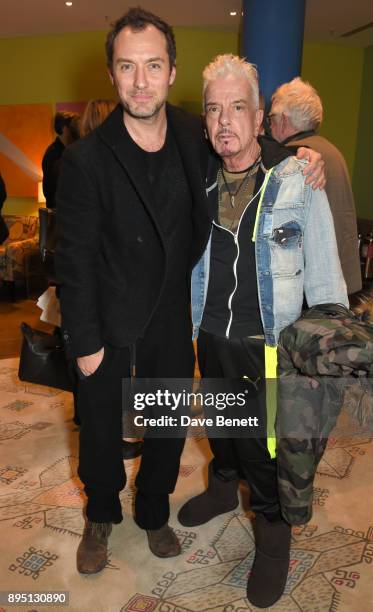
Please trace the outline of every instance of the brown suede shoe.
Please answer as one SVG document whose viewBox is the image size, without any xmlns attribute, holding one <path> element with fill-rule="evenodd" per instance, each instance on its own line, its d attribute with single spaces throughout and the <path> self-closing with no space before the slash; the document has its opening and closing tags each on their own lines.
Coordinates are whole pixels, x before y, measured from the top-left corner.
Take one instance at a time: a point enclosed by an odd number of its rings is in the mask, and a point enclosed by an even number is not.
<svg viewBox="0 0 373 612">
<path fill-rule="evenodd" d="M 181 549 L 179 541 L 172 528 L 167 523 L 159 529 L 155 530 L 147 530 L 148 541 L 151 552 L 155 555 L 162 558 L 173 557 L 178 555 L 181 553 Z"/>
<path fill-rule="evenodd" d="M 112 530 L 112 523 L 95 523 L 88 520 L 84 532 L 77 551 L 77 568 L 80 573 L 87 574 L 94 574 L 99 572 L 107 565 L 107 550 L 108 538 Z"/>
</svg>

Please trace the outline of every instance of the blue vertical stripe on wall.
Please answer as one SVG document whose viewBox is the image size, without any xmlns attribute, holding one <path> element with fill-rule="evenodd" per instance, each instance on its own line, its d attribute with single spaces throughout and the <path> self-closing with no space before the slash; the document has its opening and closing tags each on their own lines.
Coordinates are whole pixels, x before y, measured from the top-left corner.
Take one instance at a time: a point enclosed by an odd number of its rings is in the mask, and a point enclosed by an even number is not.
<svg viewBox="0 0 373 612">
<path fill-rule="evenodd" d="M 302 52 L 303 43 L 305 12 L 305 0 L 243 0 L 242 46 L 241 53 L 249 61 L 257 66 L 260 78 L 260 88 L 264 95 L 267 106 L 274 90 L 281 84 L 290 80 L 301 73 Z"/>
</svg>

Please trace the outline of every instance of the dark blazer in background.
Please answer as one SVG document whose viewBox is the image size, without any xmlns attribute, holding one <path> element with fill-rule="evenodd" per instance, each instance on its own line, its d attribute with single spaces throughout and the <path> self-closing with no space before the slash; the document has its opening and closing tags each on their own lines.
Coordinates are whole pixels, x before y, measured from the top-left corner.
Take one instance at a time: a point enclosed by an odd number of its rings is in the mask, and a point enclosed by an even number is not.
<svg viewBox="0 0 373 612">
<path fill-rule="evenodd" d="M 43 192 L 46 199 L 46 208 L 55 208 L 56 205 L 55 200 L 59 175 L 60 174 L 61 158 L 65 150 L 65 146 L 62 142 L 58 136 L 48 147 L 45 152 L 42 160 L 43 180 Z"/>
<path fill-rule="evenodd" d="M 61 285 L 61 304 L 63 333 L 67 351 L 71 358 L 96 353 L 106 341 L 117 347 L 126 346 L 142 335 L 155 309 L 160 296 L 167 263 L 165 243 L 141 156 L 134 156 L 134 149 L 123 123 L 123 109 L 119 104 L 104 123 L 85 138 L 68 147 L 64 154 L 56 199 L 57 205 L 57 222 L 59 242 L 56 253 L 56 272 Z M 210 226 L 205 190 L 205 180 L 208 158 L 208 149 L 199 118 L 167 104 L 167 119 L 176 140 L 192 197 L 193 238 L 190 268 L 197 262 L 207 242 Z"/>
</svg>

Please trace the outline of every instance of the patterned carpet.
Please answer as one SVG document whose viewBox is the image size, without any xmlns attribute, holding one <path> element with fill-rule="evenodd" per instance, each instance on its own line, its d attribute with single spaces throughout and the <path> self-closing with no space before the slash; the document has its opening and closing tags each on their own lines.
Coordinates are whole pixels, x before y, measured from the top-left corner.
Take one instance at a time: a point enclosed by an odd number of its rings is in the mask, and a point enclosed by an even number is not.
<svg viewBox="0 0 373 612">
<path fill-rule="evenodd" d="M 252 563 L 254 547 L 250 522 L 242 509 L 218 518 L 202 528 L 183 529 L 176 519 L 177 510 L 184 501 L 203 488 L 209 454 L 206 439 L 189 439 L 184 452 L 177 489 L 172 498 L 172 516 L 170 521 L 182 543 L 182 554 L 178 559 L 158 560 L 148 550 L 146 536 L 132 521 L 133 483 L 139 460 L 126 461 L 129 483 L 122 493 L 122 504 L 126 517 L 121 525 L 115 526 L 110 541 L 110 563 L 100 575 L 83 577 L 75 571 L 75 552 L 83 526 L 82 509 L 84 502 L 81 483 L 76 475 L 78 433 L 72 421 L 71 394 L 19 382 L 17 378 L 17 359 L 0 360 L 0 536 L 1 540 L 0 591 L 69 592 L 69 606 L 44 606 L 33 603 L 22 606 L 1 604 L 0 612 L 56 610 L 107 612 L 240 612 L 254 609 L 245 598 L 246 579 Z M 285 595 L 271 610 L 285 612 L 371 612 L 373 608 L 373 485 L 371 476 L 373 440 L 347 436 L 331 439 L 317 476 L 313 520 L 305 526 L 293 530 L 291 565 Z M 247 493 L 243 488 L 243 502 Z"/>
</svg>

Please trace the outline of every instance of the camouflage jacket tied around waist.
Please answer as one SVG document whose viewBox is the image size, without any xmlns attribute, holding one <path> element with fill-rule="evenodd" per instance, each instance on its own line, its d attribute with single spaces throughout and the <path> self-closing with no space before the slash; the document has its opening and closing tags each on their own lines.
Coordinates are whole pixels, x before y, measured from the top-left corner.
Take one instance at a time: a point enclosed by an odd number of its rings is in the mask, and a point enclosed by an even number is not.
<svg viewBox="0 0 373 612">
<path fill-rule="evenodd" d="M 309 521 L 312 515 L 313 483 L 317 467 L 325 450 L 329 434 L 335 425 L 342 409 L 341 421 L 346 422 L 347 431 L 353 432 L 357 425 L 373 431 L 373 326 L 360 320 L 355 314 L 342 305 L 322 304 L 310 308 L 294 323 L 285 328 L 280 335 L 278 349 L 278 403 L 276 424 L 277 452 L 280 504 L 284 518 L 292 525 L 304 524 Z M 346 435 L 346 428 L 340 430 Z"/>
</svg>

